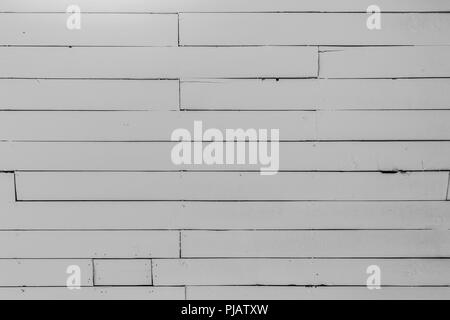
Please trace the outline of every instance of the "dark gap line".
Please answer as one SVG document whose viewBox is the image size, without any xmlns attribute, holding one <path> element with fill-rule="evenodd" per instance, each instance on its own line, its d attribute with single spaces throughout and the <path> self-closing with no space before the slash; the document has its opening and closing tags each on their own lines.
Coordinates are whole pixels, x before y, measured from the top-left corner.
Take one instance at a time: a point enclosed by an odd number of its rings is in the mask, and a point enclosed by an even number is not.
<svg viewBox="0 0 450 320">
<path fill-rule="evenodd" d="M 117 257 L 112 257 L 108 258 L 93 258 L 96 260 L 127 260 L 125 261 L 132 260 L 426 260 L 450 260 L 450 257 L 253 257 L 249 258 L 245 257 L 190 257 L 186 258 L 172 257 L 168 258 L 162 257 L 163 258 L 147 257 L 133 257 L 129 258 Z M 87 261 L 93 259 L 84 257 L 85 258 L 0 258 L 0 260 L 24 260 L 37 261 L 41 260 L 45 261 L 62 260 L 83 260 Z"/>
<path fill-rule="evenodd" d="M 67 170 L 63 169 L 59 170 L 48 170 L 50 169 L 36 170 L 35 169 L 29 170 L 17 169 L 16 172 L 21 173 L 92 173 L 172 173 L 176 174 L 181 173 L 254 173 L 260 173 L 261 169 L 247 170 L 238 169 L 234 170 L 220 170 L 216 169 L 206 170 L 196 170 L 192 169 L 182 170 L 138 170 L 134 169 L 126 170 L 100 170 L 96 169 L 88 170 L 80 170 L 76 169 L 72 170 Z M 316 170 L 277 170 L 267 171 L 265 172 L 288 173 L 340 173 L 344 174 L 361 173 L 376 173 L 393 175 L 396 174 L 421 173 L 436 173 L 449 172 L 450 168 L 448 169 L 436 169 L 396 170 L 388 171 L 390 170 Z"/>
<path fill-rule="evenodd" d="M 0 48 L 69 48 L 67 49 L 76 48 L 175 48 L 179 47 L 176 44 L 172 45 L 100 45 L 78 44 L 43 44 L 39 45 L 29 44 L 0 44 Z"/>
<path fill-rule="evenodd" d="M 13 172 L 13 177 L 14 193 L 14 201 L 17 202 L 18 200 L 18 196 L 17 179 L 16 172 Z"/>
<path fill-rule="evenodd" d="M 421 203 L 438 203 L 445 204 L 449 201 L 441 199 L 443 200 L 276 200 L 272 201 L 262 200 L 247 201 L 241 200 L 226 200 L 228 201 L 220 200 L 160 200 L 94 200 L 54 200 L 50 201 L 38 200 L 18 200 L 17 202 L 27 203 L 28 202 L 32 203 L 33 202 L 54 202 L 58 203 L 59 202 L 62 204 L 66 202 L 94 202 L 100 202 L 108 204 L 108 203 L 113 204 L 118 202 L 123 204 L 131 202 L 159 202 L 163 203 L 166 202 L 187 203 L 217 203 L 217 204 L 226 202 L 229 203 L 238 203 L 247 202 L 264 204 L 265 203 L 317 203 L 321 202 L 336 203 L 345 203 L 349 204 L 360 203 L 378 203 L 376 202 L 385 203 L 406 203 L 410 202 Z"/>
<path fill-rule="evenodd" d="M 276 227 L 278 228 L 236 228 L 232 229 L 226 228 L 167 228 L 134 228 L 136 229 L 125 228 L 121 229 L 117 228 L 113 229 L 109 228 L 94 228 L 84 229 L 74 228 L 68 229 L 58 228 L 52 229 L 38 228 L 32 229 L 28 228 L 24 229 L 18 229 L 14 228 L 8 229 L 0 229 L 0 232 L 53 232 L 57 233 L 64 232 L 181 232 L 257 232 L 281 232 L 279 233 L 288 232 L 357 232 L 378 231 L 382 232 L 386 231 L 390 231 L 394 232 L 399 231 L 450 231 L 450 229 L 418 228 L 406 228 L 402 229 L 396 228 L 320 228 L 300 228 L 296 229 L 282 228 Z M 105 259 L 103 258 L 94 258 L 97 259 Z"/>
<path fill-rule="evenodd" d="M 4 109 L 0 108 L 0 112 L 56 112 L 60 113 L 67 112 L 87 112 L 85 113 L 94 112 L 153 112 L 157 113 L 162 112 L 176 112 L 180 110 L 176 109 L 124 109 L 69 109 Z"/>
<path fill-rule="evenodd" d="M 404 200 L 400 199 L 396 200 L 389 199 L 367 200 L 360 199 L 356 200 L 339 200 L 341 201 L 333 200 L 202 200 L 180 199 L 173 200 L 169 199 L 147 200 L 126 200 L 122 199 L 112 200 L 95 200 L 79 199 L 75 200 L 65 199 L 52 200 L 46 199 L 33 200 L 29 199 L 18 199 L 16 203 L 112 203 L 141 203 L 150 202 L 148 203 L 157 202 L 171 202 L 176 203 L 180 202 L 203 203 L 289 203 L 312 202 L 318 203 L 319 202 L 327 202 L 331 203 L 342 202 L 348 203 L 357 202 L 393 202 L 391 203 L 400 202 L 402 203 L 413 202 L 431 203 L 436 202 L 448 202 L 442 199 L 428 200 L 414 199 L 416 200 Z"/>
<path fill-rule="evenodd" d="M 225 108 L 206 108 L 202 109 L 188 108 L 184 108 L 180 102 L 181 108 L 154 108 L 130 109 L 124 108 L 106 109 L 75 109 L 68 108 L 64 109 L 23 109 L 19 108 L 15 109 L 11 108 L 0 108 L 0 112 L 56 112 L 60 113 L 69 112 L 117 112 L 143 112 L 166 113 L 183 111 L 184 112 L 209 112 L 235 112 L 256 113 L 254 112 L 262 113 L 285 112 L 302 112 L 304 113 L 309 112 L 313 113 L 318 112 L 326 113 L 339 112 L 399 112 L 407 112 L 440 111 L 450 111 L 450 107 L 434 108 L 385 108 L 381 109 L 373 108 L 333 108 L 335 109 L 327 108 L 318 108 L 276 109 L 271 109 L 267 108 L 263 109 L 251 108 L 246 109 L 242 108 L 241 109 Z"/>
<path fill-rule="evenodd" d="M 449 173 L 449 178 L 447 188 L 447 195 L 446 199 L 449 200 L 450 200 L 450 171 Z"/>
<path fill-rule="evenodd" d="M 162 140 L 29 140 L 25 139 L 17 140 L 11 139 L 13 140 L 0 140 L 0 142 L 11 143 L 176 143 L 180 141 Z M 404 142 L 406 143 L 411 142 L 450 142 L 450 139 L 438 139 L 428 140 L 425 139 L 421 140 L 281 140 L 275 142 L 284 143 L 307 143 L 305 142 L 314 143 L 326 142 L 328 143 L 357 142 L 366 143 L 387 142 L 385 143 Z M 187 142 L 199 142 L 210 143 L 215 141 L 199 141 L 193 140 Z M 253 140 L 250 142 L 273 142 L 272 140 L 262 141 Z M 234 142 L 236 141 L 224 140 L 222 142 Z"/>
<path fill-rule="evenodd" d="M 189 76 L 185 77 L 181 77 L 181 79 L 196 79 L 194 80 L 182 80 L 182 82 L 199 82 L 201 83 L 208 80 L 218 81 L 219 80 L 428 80 L 450 79 L 450 75 L 443 77 L 424 76 L 418 77 L 322 77 L 318 78 L 314 76 L 309 76 L 283 77 L 279 76 L 267 77 L 220 77 L 222 78 L 214 77 L 198 77 L 190 78 Z M 99 77 L 68 77 L 70 78 L 62 77 L 0 77 L 0 80 L 84 80 L 89 81 L 91 80 L 132 81 L 169 80 L 176 81 L 180 80 L 180 77 L 164 78 L 152 77 L 146 78 L 114 77 L 105 78 Z"/>
<path fill-rule="evenodd" d="M 91 259 L 92 267 L 92 286 L 96 287 L 96 274 L 95 259 L 93 259 L 95 258 Z"/>
<path fill-rule="evenodd" d="M 281 11 L 277 10 L 267 11 L 144 11 L 146 10 L 138 11 L 99 11 L 83 11 L 82 14 L 112 14 L 110 15 L 119 14 L 139 14 L 146 15 L 144 14 L 163 15 L 186 14 L 266 14 L 270 13 L 275 14 L 305 14 L 310 13 L 333 14 L 368 14 L 367 11 L 334 11 L 312 10 L 300 10 Z M 394 11 L 382 11 L 382 13 L 391 14 L 448 14 L 450 11 L 444 10 L 435 11 L 431 10 L 424 11 L 414 10 Z M 0 14 L 68 14 L 67 12 L 63 11 L 0 11 Z"/>
<path fill-rule="evenodd" d="M 113 140 L 103 140 L 105 141 L 97 140 L 0 140 L 0 143 L 13 143 L 20 144 L 33 143 L 40 144 L 38 143 L 49 144 L 72 144 L 70 143 L 85 144 L 123 144 L 132 143 L 141 144 L 139 143 L 148 144 L 173 144 L 178 143 L 181 141 L 161 140 L 136 140 L 132 141 L 122 140 L 115 141 Z M 367 144 L 384 143 L 388 144 L 409 143 L 413 144 L 418 143 L 425 143 L 423 142 L 435 143 L 450 142 L 450 140 L 283 140 L 281 141 L 276 141 L 285 144 L 310 143 L 324 144 L 325 143 L 334 143 L 338 144 L 345 143 L 361 143 Z M 205 143 L 218 142 L 236 142 L 234 141 L 196 141 L 194 140 L 186 142 L 201 142 Z M 244 143 L 255 142 L 260 142 L 258 141 L 247 141 Z M 270 139 L 266 142 L 272 142 Z"/>
<path fill-rule="evenodd" d="M 224 287 L 228 288 L 237 287 L 243 288 L 244 287 L 248 288 L 255 287 L 278 288 L 306 288 L 310 289 L 323 288 L 366 288 L 367 290 L 367 285 L 358 285 L 354 284 L 344 285 L 346 284 L 339 285 L 317 284 L 272 284 L 274 285 L 266 284 L 207 284 L 186 284 L 180 281 L 181 284 L 174 285 L 168 284 L 158 284 L 157 286 L 149 285 L 126 285 L 128 284 L 120 285 L 97 285 L 94 287 L 103 288 L 129 288 L 130 286 L 138 288 L 146 287 L 163 288 L 175 288 L 179 287 L 183 288 L 188 287 L 194 288 L 217 287 Z M 389 285 L 381 285 L 381 288 L 412 288 L 410 289 L 419 288 L 450 288 L 450 285 L 417 285 L 413 284 L 409 285 L 398 285 L 393 284 Z"/>
</svg>

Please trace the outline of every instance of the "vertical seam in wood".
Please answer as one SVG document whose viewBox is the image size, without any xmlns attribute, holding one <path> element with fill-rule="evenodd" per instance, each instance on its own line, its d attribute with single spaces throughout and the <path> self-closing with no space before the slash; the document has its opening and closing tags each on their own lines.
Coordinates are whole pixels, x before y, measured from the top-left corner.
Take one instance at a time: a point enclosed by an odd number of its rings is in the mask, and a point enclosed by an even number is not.
<svg viewBox="0 0 450 320">
<path fill-rule="evenodd" d="M 94 288 L 96 286 L 95 279 L 95 259 L 91 259 L 92 267 L 92 284 Z"/>
<path fill-rule="evenodd" d="M 448 201 L 450 200 L 449 191 L 450 193 L 450 172 L 447 174 L 449 175 L 448 180 L 447 187 L 447 191 L 445 199 Z"/>
<path fill-rule="evenodd" d="M 182 231 L 180 231 L 179 234 L 179 258 L 182 258 Z"/>
<path fill-rule="evenodd" d="M 13 174 L 13 178 L 14 190 L 14 201 L 17 202 L 18 202 L 18 197 L 17 184 L 16 177 L 16 173 L 14 170 Z"/>
<path fill-rule="evenodd" d="M 150 259 L 150 264 L 151 280 L 151 286 L 155 286 L 154 277 L 154 269 L 153 262 L 154 264 L 154 259 Z"/>
<path fill-rule="evenodd" d="M 182 95 L 181 91 L 182 93 L 181 87 L 182 83 L 181 85 L 181 79 L 178 79 L 178 105 L 179 103 L 178 108 L 179 109 L 177 110 L 182 111 L 182 96 L 180 95 Z"/>
<path fill-rule="evenodd" d="M 178 47 L 180 47 L 180 13 L 177 13 L 177 21 L 178 27 L 177 25 L 178 31 Z"/>
<path fill-rule="evenodd" d="M 318 64 L 317 75 L 317 79 L 321 78 L 320 77 L 320 61 L 321 63 L 320 56 L 320 46 L 318 46 L 317 49 L 318 57 L 317 55 Z"/>
</svg>

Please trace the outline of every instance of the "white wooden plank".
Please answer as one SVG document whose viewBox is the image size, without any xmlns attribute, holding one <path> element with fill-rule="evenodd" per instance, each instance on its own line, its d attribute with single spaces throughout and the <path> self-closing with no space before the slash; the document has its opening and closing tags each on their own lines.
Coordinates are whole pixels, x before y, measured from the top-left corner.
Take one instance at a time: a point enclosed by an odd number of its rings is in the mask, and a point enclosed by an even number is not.
<svg viewBox="0 0 450 320">
<path fill-rule="evenodd" d="M 343 0 L 339 1 L 329 0 L 304 0 L 300 1 L 296 0 L 154 0 L 150 1 L 136 0 L 109 0 L 107 4 L 99 1 L 82 0 L 78 0 L 77 3 L 85 12 L 227 12 L 294 11 L 316 11 L 320 12 L 327 11 L 348 12 L 346 11 L 366 12 L 367 8 L 374 3 L 370 0 Z M 40 0 L 38 4 L 33 0 L 3 0 L 0 6 L 0 12 L 65 12 L 67 7 L 74 3 L 70 0 Z M 378 0 L 377 5 L 381 6 L 384 11 L 422 11 L 429 12 L 450 11 L 450 6 L 446 0 L 430 0 L 426 1 L 406 0 Z"/>
<path fill-rule="evenodd" d="M 363 13 L 339 13 L 335 14 L 311 13 L 292 14 L 288 13 L 271 13 L 265 14 L 257 13 L 237 14 L 225 13 L 204 14 L 200 13 L 188 13 L 180 15 L 180 40 L 182 45 L 446 45 L 450 44 L 448 33 L 450 29 L 450 14 L 383 14 L 382 29 L 374 31 L 366 27 L 368 16 Z"/>
<path fill-rule="evenodd" d="M 152 286 L 152 265 L 151 260 L 144 259 L 124 260 L 103 260 L 95 259 L 94 263 L 95 271 L 95 286 Z"/>
<path fill-rule="evenodd" d="M 318 55 L 317 48 L 311 47 L 212 47 L 208 48 L 178 47 L 146 47 L 82 48 L 78 47 L 70 48 L 59 48 L 37 47 L 32 48 L 14 47 L 1 47 L 0 52 L 0 78 L 130 78 L 137 79 L 160 78 L 178 78 L 182 77 L 195 78 L 254 78 L 313 77 L 317 76 L 318 66 Z"/>
<path fill-rule="evenodd" d="M 0 229 L 61 230 L 114 230 L 151 229 L 228 230 L 251 230 L 274 229 L 280 230 L 311 229 L 429 229 L 450 230 L 450 202 L 415 201 L 401 202 L 307 202 L 211 202 L 116 202 L 112 203 L 72 202 L 62 202 L 32 203 L 22 202 L 10 204 L 6 203 L 0 204 Z"/>
<path fill-rule="evenodd" d="M 447 140 L 447 132 L 450 133 L 450 127 L 445 117 L 450 116 L 450 112 L 446 111 L 411 111 L 343 111 L 341 112 L 319 112 L 317 124 L 318 140 L 354 140 L 354 139 L 367 140 Z"/>
<path fill-rule="evenodd" d="M 448 172 L 437 172 L 398 174 L 358 173 L 281 173 L 270 176 L 263 176 L 258 173 L 220 172 L 170 173 L 162 172 L 21 172 L 16 175 L 17 197 L 19 201 L 75 201 L 98 200 L 104 201 L 177 200 L 214 200 L 218 201 L 241 200 L 259 201 L 334 200 L 445 200 L 447 196 Z"/>
<path fill-rule="evenodd" d="M 87 14 L 82 16 L 80 30 L 70 30 L 67 26 L 67 21 L 71 15 L 68 14 L 2 14 L 0 21 L 0 28 L 2 32 L 0 36 L 0 45 L 5 45 L 70 46 L 178 46 L 178 17 L 174 14 L 169 15 L 151 14 L 134 15 L 124 14 Z"/>
<path fill-rule="evenodd" d="M 178 81 L 162 80 L 155 81 L 151 80 L 142 81 L 132 80 L 123 81 L 119 80 L 52 80 L 0 79 L 0 90 L 2 94 L 0 98 L 0 109 L 7 110 L 168 110 L 179 110 L 179 88 Z"/>
<path fill-rule="evenodd" d="M 205 130 L 209 128 L 216 128 L 224 132 L 227 128 L 234 129 L 264 128 L 271 129 L 280 128 L 280 140 L 286 139 L 290 137 L 310 139 L 315 139 L 315 127 L 314 114 L 310 112 L 303 112 L 288 114 L 273 112 L 256 113 L 252 112 L 225 112 L 213 113 L 209 112 L 199 113 L 177 112 L 52 112 L 2 112 L 0 116 L 0 140 L 31 140 L 36 141 L 43 140 L 56 141 L 54 140 L 111 141 L 170 141 L 173 131 L 179 128 L 184 128 L 193 133 L 195 121 L 203 121 Z"/>
<path fill-rule="evenodd" d="M 182 257 L 188 258 L 295 258 L 327 257 L 334 258 L 370 258 L 381 257 L 385 258 L 414 257 L 441 258 L 450 256 L 450 231 L 396 231 L 263 231 L 228 231 L 224 232 L 204 231 L 186 231 L 182 233 Z"/>
<path fill-rule="evenodd" d="M 0 262 L 0 287 L 19 287 L 23 286 L 32 287 L 44 286 L 53 287 L 66 287 L 68 279 L 72 272 L 67 273 L 69 267 L 76 266 L 80 268 L 80 287 L 93 286 L 93 268 L 91 260 L 26 260 L 22 259 L 6 260 L 1 259 Z"/>
<path fill-rule="evenodd" d="M 170 258 L 179 256 L 179 233 L 168 231 L 133 231 L 131 232 L 121 231 L 8 231 L 0 231 L 0 258 L 120 258 L 139 258 L 162 257 Z"/>
<path fill-rule="evenodd" d="M 16 200 L 15 199 L 16 195 L 15 194 L 15 178 L 13 173 L 0 173 L 0 205 L 9 203 Z"/>
<path fill-rule="evenodd" d="M 357 48 L 321 47 L 320 60 L 320 78 L 397 78 L 450 77 L 450 63 L 448 57 L 450 54 L 450 46 L 436 46 L 434 47 L 361 47 Z"/>
<path fill-rule="evenodd" d="M 396 80 L 374 79 L 362 79 L 358 80 L 346 79 L 333 80 L 319 79 L 300 79 L 262 80 L 217 80 L 204 81 L 185 81 L 181 83 L 181 104 L 183 109 L 190 110 L 328 110 L 334 110 L 359 109 L 363 110 L 378 109 L 447 109 L 450 104 L 450 79 L 402 79 Z"/>
<path fill-rule="evenodd" d="M 449 178 L 448 191 L 447 200 L 450 200 L 450 176 Z"/>
<path fill-rule="evenodd" d="M 259 171 L 261 166 L 249 164 L 221 165 L 194 164 L 188 165 L 175 165 L 170 158 L 171 151 L 176 146 L 177 142 L 38 142 L 0 142 L 0 169 L 8 171 L 164 171 L 194 170 L 199 171 Z M 440 142 L 281 142 L 279 147 L 280 151 L 280 171 L 431 171 L 450 170 L 450 142 Z"/>
<path fill-rule="evenodd" d="M 37 288 L 0 288 L 0 299 L 5 300 L 185 300 L 185 289 L 180 287 L 119 287 L 99 287 L 83 288 L 80 290 L 70 290 L 66 288 L 56 288 L 41 287 Z"/>
<path fill-rule="evenodd" d="M 280 129 L 280 141 L 318 140 L 335 141 L 346 140 L 350 141 L 393 140 L 450 140 L 450 111 L 355 111 L 329 112 L 325 111 L 315 112 L 231 112 L 227 111 L 219 112 L 91 112 L 0 112 L 0 140 L 15 141 L 170 141 L 173 131 L 183 127 L 193 133 L 195 121 L 202 121 L 204 130 L 215 128 L 223 132 L 227 129 Z"/>
<path fill-rule="evenodd" d="M 285 260 L 275 259 L 183 259 L 159 260 L 153 260 L 154 279 L 156 285 L 223 286 L 250 286 L 254 285 L 279 286 L 288 286 L 292 285 L 305 286 L 366 286 L 368 276 L 366 272 L 369 266 L 375 265 L 379 267 L 381 271 L 382 286 L 437 286 L 450 285 L 450 260 L 365 260 L 355 259 L 346 260 L 338 259 Z"/>
<path fill-rule="evenodd" d="M 450 289 L 445 287 L 436 287 L 384 288 L 380 290 L 370 290 L 366 288 L 356 287 L 337 287 L 339 288 L 327 287 L 308 288 L 302 287 L 187 287 L 187 299 L 190 300 L 448 300 L 450 297 Z"/>
</svg>

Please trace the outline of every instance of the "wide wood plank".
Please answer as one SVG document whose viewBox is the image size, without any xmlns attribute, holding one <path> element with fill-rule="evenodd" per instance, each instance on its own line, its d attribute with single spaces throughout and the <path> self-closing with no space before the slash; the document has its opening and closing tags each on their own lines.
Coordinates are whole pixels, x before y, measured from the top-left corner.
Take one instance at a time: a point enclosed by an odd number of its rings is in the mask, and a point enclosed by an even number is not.
<svg viewBox="0 0 450 320">
<path fill-rule="evenodd" d="M 380 290 L 370 290 L 366 288 L 356 287 L 317 287 L 315 288 L 305 287 L 225 287 L 187 287 L 187 300 L 194 300 L 275 300 L 375 300 L 446 300 L 450 299 L 450 288 L 442 287 L 388 288 L 383 288 Z"/>
<path fill-rule="evenodd" d="M 274 80 L 222 80 L 218 79 L 205 81 L 182 81 L 181 86 L 181 107 L 186 110 L 343 110 L 377 110 L 386 109 L 390 110 L 399 109 L 448 109 L 450 104 L 450 79 L 403 79 L 395 80 L 375 79 L 360 79 L 356 80 L 348 79 L 283 79 L 278 81 Z"/>
<path fill-rule="evenodd" d="M 268 201 L 325 200 L 446 200 L 447 192 L 449 176 L 448 172 L 439 172 L 396 174 L 362 173 L 282 173 L 270 176 L 263 176 L 259 173 L 225 172 L 197 172 L 193 173 L 141 172 L 20 172 L 16 174 L 17 195 L 18 201 L 50 201 L 121 200 L 128 201 L 151 200 L 206 200 L 227 201 L 231 200 Z"/>
<path fill-rule="evenodd" d="M 94 230 L 105 229 L 110 230 L 151 229 L 230 230 L 283 230 L 328 229 L 433 229 L 450 230 L 450 202 L 413 201 L 403 202 L 394 202 L 305 202 L 211 203 L 186 202 L 180 203 L 169 202 L 145 203 L 86 203 L 82 202 L 64 203 L 29 203 L 23 202 L 12 205 L 1 204 L 0 209 L 0 229 L 61 230 Z"/>
<path fill-rule="evenodd" d="M 252 12 L 291 11 L 295 12 L 300 11 L 316 11 L 320 12 L 327 11 L 332 12 L 336 11 L 340 12 L 345 11 L 366 12 L 367 7 L 374 3 L 370 0 L 343 0 L 339 1 L 329 0 L 304 0 L 300 1 L 296 0 L 154 0 L 150 1 L 134 0 L 109 0 L 107 4 L 99 1 L 82 0 L 78 0 L 77 3 L 85 12 Z M 0 12 L 64 12 L 69 5 L 73 5 L 73 1 L 69 0 L 40 0 L 38 4 L 33 0 L 3 0 L 0 6 Z M 407 0 L 378 0 L 377 5 L 381 6 L 384 11 L 418 11 L 431 12 L 450 11 L 450 4 L 445 0 L 429 0 L 425 1 Z"/>
<path fill-rule="evenodd" d="M 55 202 L 39 203 L 15 202 L 14 185 L 14 175 L 10 174 L 0 174 L 0 229 L 4 230 L 11 229 L 15 230 L 24 229 L 96 230 L 105 229 L 111 230 L 154 229 L 198 229 L 224 230 L 239 229 L 253 230 L 258 229 L 279 229 L 283 230 L 306 229 L 428 229 L 450 230 L 450 202 L 443 201 L 435 202 L 430 201 L 386 202 L 121 202 L 108 203 L 104 202 Z"/>
<path fill-rule="evenodd" d="M 450 256 L 450 231 L 400 231 L 395 231 L 263 231 L 234 231 L 220 232 L 198 231 L 186 231 L 182 233 L 182 257 L 187 258 L 301 258 L 321 257 L 334 258 L 351 258 L 355 257 L 362 258 L 386 258 L 413 257 L 442 258 Z"/>
<path fill-rule="evenodd" d="M 176 80 L 148 80 L 142 81 L 134 80 L 54 80 L 0 79 L 0 90 L 2 94 L 0 98 L 0 110 L 121 110 L 179 110 L 179 86 Z"/>
<path fill-rule="evenodd" d="M 315 127 L 314 114 L 309 112 L 303 112 L 288 114 L 273 112 L 267 113 L 241 112 L 235 113 L 223 112 L 215 113 L 161 112 L 56 112 L 2 112 L 0 116 L 0 140 L 31 140 L 36 141 L 43 140 L 56 141 L 54 140 L 111 141 L 170 141 L 173 131 L 179 128 L 184 128 L 193 133 L 195 121 L 203 121 L 205 130 L 209 128 L 216 128 L 224 132 L 227 128 L 234 129 L 265 128 L 269 129 L 280 128 L 280 139 L 285 139 L 289 137 L 315 139 Z"/>
<path fill-rule="evenodd" d="M 193 164 L 189 165 L 175 165 L 171 160 L 170 155 L 177 142 L 38 142 L 0 142 L 0 170 L 9 171 L 169 171 L 191 170 L 200 171 L 259 171 L 261 165 L 246 164 L 222 165 Z M 281 142 L 279 146 L 280 152 L 280 171 L 431 171 L 450 170 L 450 142 Z M 204 146 L 209 145 L 205 141 Z"/>
<path fill-rule="evenodd" d="M 446 45 L 450 44 L 448 33 L 450 29 L 450 14 L 383 14 L 382 29 L 374 31 L 366 27 L 368 15 L 361 13 L 340 13 L 336 14 L 312 13 L 295 14 L 285 13 L 262 14 L 258 13 L 237 14 L 223 13 L 207 14 L 199 13 L 195 14 L 188 13 L 180 15 L 180 41 L 182 45 Z"/>
<path fill-rule="evenodd" d="M 450 140 L 450 111 L 394 111 L 290 112 L 192 112 L 51 112 L 0 112 L 0 140 L 15 141 L 170 141 L 173 131 L 182 127 L 193 133 L 195 121 L 202 121 L 204 130 L 215 128 L 223 132 L 227 129 L 280 129 L 280 141 L 324 140 L 328 141 L 415 140 Z"/>
<path fill-rule="evenodd" d="M 80 268 L 80 287 L 93 286 L 93 266 L 91 260 L 28 260 L 20 259 L 8 260 L 0 259 L 0 287 L 20 287 L 24 286 L 31 287 L 45 286 L 58 287 L 66 287 L 68 278 L 72 273 L 69 268 L 69 273 L 67 273 L 69 267 L 76 266 Z"/>
<path fill-rule="evenodd" d="M 450 46 L 438 46 L 434 47 L 364 47 L 354 48 L 320 47 L 320 78 L 409 78 L 444 77 L 450 77 L 450 62 L 448 58 L 450 54 Z"/>
<path fill-rule="evenodd" d="M 124 260 L 104 260 L 94 259 L 95 277 L 95 286 L 149 286 L 153 285 L 152 280 L 152 267 L 151 260 L 144 259 Z"/>
<path fill-rule="evenodd" d="M 71 30 L 66 27 L 67 21 L 70 15 L 66 14 L 2 14 L 0 21 L 0 28 L 2 32 L 0 36 L 0 45 L 74 46 L 178 46 L 178 17 L 174 14 L 169 15 L 149 14 L 138 15 L 122 14 L 87 14 L 82 16 L 80 30 Z"/>
<path fill-rule="evenodd" d="M 450 260 L 366 260 L 355 259 L 347 260 L 320 259 L 292 260 L 268 259 L 181 259 L 161 260 L 157 259 L 153 261 L 155 285 L 226 286 L 249 286 L 253 285 L 280 286 L 296 285 L 301 286 L 366 286 L 368 275 L 366 271 L 369 266 L 376 265 L 381 269 L 382 286 L 441 286 L 450 284 L 450 267 Z"/>
<path fill-rule="evenodd" d="M 100 287 L 82 288 L 82 290 L 69 290 L 66 288 L 56 288 L 41 287 L 37 288 L 0 288 L 0 299 L 5 300 L 185 300 L 185 289 L 180 287 Z"/>
<path fill-rule="evenodd" d="M 119 231 L 73 231 L 69 232 L 53 231 L 0 231 L 0 258 L 97 258 L 139 258 L 162 257 L 170 258 L 179 256 L 179 233 L 167 231 L 135 231 L 131 232 Z"/>
<path fill-rule="evenodd" d="M 217 230 L 235 230 L 244 229 L 249 230 L 276 229 L 280 230 L 311 229 L 428 229 L 450 230 L 450 202 L 443 201 L 435 202 L 430 201 L 386 202 L 215 202 L 86 202 L 15 202 L 14 174 L 1 174 L 0 179 L 0 230 L 33 230 L 102 230 L 162 229 Z"/>
<path fill-rule="evenodd" d="M 137 79 L 160 78 L 253 78 L 316 77 L 318 70 L 318 55 L 317 48 L 311 47 L 254 47 L 206 48 L 172 47 L 128 48 L 124 47 L 104 48 L 56 48 L 40 47 L 32 48 L 10 47 L 2 47 L 0 51 L 0 78 L 130 78 Z"/>
<path fill-rule="evenodd" d="M 448 140 L 450 137 L 450 126 L 445 123 L 447 116 L 450 116 L 450 112 L 446 111 L 410 111 L 343 111 L 341 112 L 319 112 L 317 124 L 318 140 Z"/>
</svg>

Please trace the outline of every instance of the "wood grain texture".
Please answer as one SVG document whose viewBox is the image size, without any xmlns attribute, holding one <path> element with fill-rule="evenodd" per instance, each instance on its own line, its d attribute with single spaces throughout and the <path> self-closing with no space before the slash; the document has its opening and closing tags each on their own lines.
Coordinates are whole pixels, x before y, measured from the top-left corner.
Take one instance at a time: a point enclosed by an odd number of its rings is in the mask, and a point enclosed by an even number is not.
<svg viewBox="0 0 450 320">
<path fill-rule="evenodd" d="M 353 201 L 364 200 L 446 200 L 449 176 L 448 172 L 439 172 L 396 174 L 364 173 L 281 173 L 271 176 L 263 176 L 259 173 L 221 172 L 170 173 L 162 172 L 96 172 L 92 173 L 82 172 L 21 172 L 16 174 L 17 196 L 18 201 L 109 201 L 116 200 L 131 201 L 184 200 L 207 201 L 266 201 L 349 200 Z"/>
<path fill-rule="evenodd" d="M 368 14 L 342 13 L 331 14 L 317 13 L 289 14 L 285 13 L 263 14 L 259 13 L 235 14 L 225 13 L 207 14 L 201 13 L 195 14 L 187 13 L 180 15 L 180 40 L 182 45 L 208 46 L 213 45 L 366 45 L 450 45 L 450 40 L 447 33 L 450 28 L 450 14 L 392 14 L 386 13 L 382 15 L 382 29 L 374 31 L 367 28 L 366 23 L 368 18 Z"/>
<path fill-rule="evenodd" d="M 92 14 L 82 15 L 80 30 L 70 30 L 66 26 L 70 14 L 2 14 L 0 21 L 0 27 L 3 31 L 0 35 L 0 45 L 29 46 L 178 46 L 178 17 L 174 14 L 170 15 L 148 14 L 137 15 L 117 14 Z"/>
<path fill-rule="evenodd" d="M 223 285 L 244 286 L 254 286 L 258 285 L 271 286 L 275 285 L 284 286 L 296 285 L 301 286 L 365 286 L 367 281 L 367 267 L 377 265 L 382 271 L 382 282 L 384 286 L 437 286 L 450 284 L 442 279 L 449 278 L 449 260 L 392 260 L 352 259 L 345 260 L 341 259 L 307 259 L 303 260 L 265 259 L 201 259 L 163 260 L 157 259 L 153 261 L 155 285 L 219 286 Z"/>
<path fill-rule="evenodd" d="M 107 4 L 100 2 L 95 2 L 88 0 L 78 0 L 77 3 L 85 12 L 246 12 L 297 11 L 340 12 L 344 11 L 365 12 L 367 8 L 374 3 L 369 0 L 343 0 L 338 2 L 331 0 L 305 0 L 301 1 L 293 0 L 175 0 L 154 0 L 150 1 L 134 0 L 110 0 Z M 3 0 L 0 8 L 0 12 L 64 12 L 68 6 L 74 3 L 69 0 L 40 0 L 39 4 L 32 0 Z M 432 12 L 450 11 L 450 6 L 446 0 L 430 0 L 426 1 L 406 0 L 399 0 L 395 1 L 387 0 L 380 0 L 376 3 L 387 11 L 406 12 L 404 11 Z"/>
<path fill-rule="evenodd" d="M 410 258 L 414 257 L 423 258 L 444 258 L 450 256 L 450 232 L 446 231 L 282 231 L 226 231 L 222 232 L 204 231 L 183 231 L 182 236 L 182 257 L 187 258 L 303 258 L 321 257 L 344 258 Z"/>
<path fill-rule="evenodd" d="M 179 236 L 178 232 L 140 231 L 73 231 L 69 232 L 57 231 L 0 231 L 0 258 L 12 259 L 18 258 L 124 258 L 177 257 L 179 254 Z M 9 245 L 14 242 L 14 246 Z"/>
<path fill-rule="evenodd" d="M 317 48 L 311 47 L 255 47 L 211 48 L 165 47 L 135 48 L 118 47 L 110 48 L 82 48 L 78 47 L 70 48 L 37 47 L 33 48 L 3 47 L 0 50 L 0 78 L 131 78 L 135 79 L 164 78 L 265 78 L 316 77 L 318 70 L 317 60 L 318 56 Z"/>
</svg>

